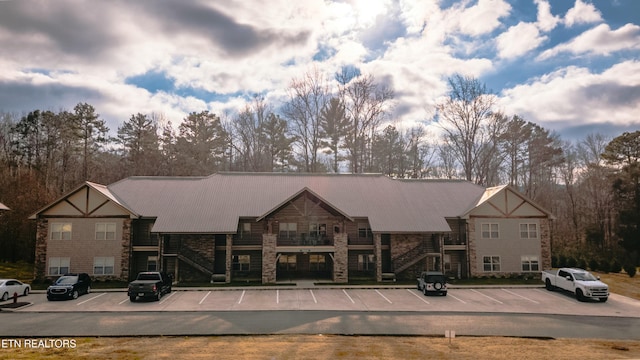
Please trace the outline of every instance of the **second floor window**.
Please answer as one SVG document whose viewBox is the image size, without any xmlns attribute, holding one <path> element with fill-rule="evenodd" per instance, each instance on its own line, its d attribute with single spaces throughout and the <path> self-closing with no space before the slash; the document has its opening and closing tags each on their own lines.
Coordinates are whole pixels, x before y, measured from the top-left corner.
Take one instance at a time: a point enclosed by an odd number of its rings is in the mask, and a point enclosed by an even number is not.
<svg viewBox="0 0 640 360">
<path fill-rule="evenodd" d="M 280 238 L 285 239 L 293 239 L 296 237 L 297 231 L 297 223 L 279 223 L 279 234 Z"/>
<path fill-rule="evenodd" d="M 96 226 L 95 239 L 98 240 L 114 240 L 116 236 L 115 237 L 116 231 L 116 224 L 114 223 L 97 223 Z"/>
<path fill-rule="evenodd" d="M 72 231 L 72 223 L 51 223 L 51 240 L 70 240 Z"/>
<path fill-rule="evenodd" d="M 238 234 L 240 239 L 249 239 L 251 236 L 251 223 L 242 223 L 239 225 Z"/>
<path fill-rule="evenodd" d="M 520 237 L 523 239 L 534 239 L 538 238 L 537 224 L 520 224 Z"/>
<path fill-rule="evenodd" d="M 491 224 L 481 224 L 481 234 L 483 239 L 495 239 L 499 238 L 499 228 L 498 224 L 493 223 Z"/>
<path fill-rule="evenodd" d="M 370 226 L 366 223 L 359 223 L 358 226 L 358 237 L 361 238 L 371 238 L 373 237 Z"/>
</svg>

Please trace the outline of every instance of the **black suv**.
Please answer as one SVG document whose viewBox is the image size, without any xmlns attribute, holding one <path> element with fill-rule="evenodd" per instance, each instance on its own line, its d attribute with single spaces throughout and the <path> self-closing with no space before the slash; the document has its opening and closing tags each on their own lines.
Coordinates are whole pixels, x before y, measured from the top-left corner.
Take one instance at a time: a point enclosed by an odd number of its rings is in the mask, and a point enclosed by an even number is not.
<svg viewBox="0 0 640 360">
<path fill-rule="evenodd" d="M 424 296 L 433 293 L 438 294 L 446 296 L 447 292 L 446 278 L 443 273 L 434 271 L 424 271 L 421 275 L 417 280 L 417 289 L 423 292 Z"/>
<path fill-rule="evenodd" d="M 80 273 L 78 274 L 66 274 L 57 279 L 47 290 L 47 300 L 62 299 L 77 299 L 79 295 L 90 293 L 91 279 L 87 273 Z"/>
</svg>

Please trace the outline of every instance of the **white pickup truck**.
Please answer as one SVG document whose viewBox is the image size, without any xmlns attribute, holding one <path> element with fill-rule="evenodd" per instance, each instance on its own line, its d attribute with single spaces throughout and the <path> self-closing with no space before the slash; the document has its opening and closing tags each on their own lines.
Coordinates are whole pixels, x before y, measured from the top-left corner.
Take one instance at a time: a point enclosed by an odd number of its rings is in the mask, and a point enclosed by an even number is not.
<svg viewBox="0 0 640 360">
<path fill-rule="evenodd" d="M 575 268 L 561 268 L 557 270 L 546 270 L 542 271 L 542 280 L 545 284 L 547 290 L 552 291 L 558 288 L 574 293 L 578 301 L 584 301 L 589 298 L 594 299 L 598 299 L 602 302 L 606 302 L 609 295 L 608 285 L 602 282 L 586 270 Z"/>
</svg>

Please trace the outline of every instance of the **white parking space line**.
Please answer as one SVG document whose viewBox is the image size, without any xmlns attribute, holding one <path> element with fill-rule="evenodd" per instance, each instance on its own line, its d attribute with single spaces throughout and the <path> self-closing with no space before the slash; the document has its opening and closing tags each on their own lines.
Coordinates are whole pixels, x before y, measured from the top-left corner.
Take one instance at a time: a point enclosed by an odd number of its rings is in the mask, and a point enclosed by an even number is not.
<svg viewBox="0 0 640 360">
<path fill-rule="evenodd" d="M 459 298 L 453 295 L 451 295 L 451 291 L 448 291 L 448 295 L 447 296 L 451 297 L 460 302 L 464 304 L 466 304 L 466 302 Z"/>
<path fill-rule="evenodd" d="M 127 298 L 118 303 L 118 305 L 121 305 L 125 303 L 125 302 L 129 302 L 130 300 L 128 297 Z"/>
<path fill-rule="evenodd" d="M 390 304 L 392 304 L 392 301 L 391 301 L 380 292 L 376 289 L 375 292 L 377 293 L 383 298 Z"/>
<path fill-rule="evenodd" d="M 238 301 L 238 304 L 241 304 L 246 291 L 247 290 L 243 290 L 241 295 Z"/>
<path fill-rule="evenodd" d="M 207 298 L 211 293 L 211 291 L 207 291 L 209 292 L 200 300 L 199 305 L 201 305 Z"/>
<path fill-rule="evenodd" d="M 411 289 L 407 289 L 408 292 L 415 296 L 422 301 L 427 304 L 431 304 L 429 302 L 425 300 L 423 296 L 420 296 L 417 294 Z"/>
<path fill-rule="evenodd" d="M 504 303 L 487 295 L 484 294 L 474 289 L 471 289 L 471 291 L 472 291 L 483 296 L 500 304 L 504 304 Z"/>
<path fill-rule="evenodd" d="M 313 299 L 314 303 L 318 304 L 317 303 L 317 300 L 312 290 L 311 289 L 309 290 Z"/>
<path fill-rule="evenodd" d="M 176 292 L 171 292 L 171 294 L 167 296 L 162 298 L 162 300 L 158 303 L 161 304 L 162 304 L 170 298 L 176 294 Z"/>
<path fill-rule="evenodd" d="M 276 303 L 279 304 L 279 290 L 277 290 L 276 293 Z"/>
<path fill-rule="evenodd" d="M 347 290 L 343 289 L 344 294 L 346 295 L 353 304 L 355 304 L 355 302 L 349 295 L 346 291 Z"/>
<path fill-rule="evenodd" d="M 106 295 L 106 293 L 102 293 L 98 295 L 84 301 L 80 302 L 77 304 L 76 305 L 78 306 L 93 300 L 104 295 Z"/>
<path fill-rule="evenodd" d="M 533 289 L 536 291 L 553 297 L 560 300 L 574 304 L 575 304 L 575 301 L 572 300 L 565 295 L 563 294 L 552 292 L 550 292 L 546 290 L 545 291 L 538 289 Z"/>
<path fill-rule="evenodd" d="M 519 294 L 513 292 L 506 289 L 501 289 L 501 290 L 526 300 L 536 304 L 538 304 L 540 303 L 536 301 L 528 298 Z"/>
</svg>

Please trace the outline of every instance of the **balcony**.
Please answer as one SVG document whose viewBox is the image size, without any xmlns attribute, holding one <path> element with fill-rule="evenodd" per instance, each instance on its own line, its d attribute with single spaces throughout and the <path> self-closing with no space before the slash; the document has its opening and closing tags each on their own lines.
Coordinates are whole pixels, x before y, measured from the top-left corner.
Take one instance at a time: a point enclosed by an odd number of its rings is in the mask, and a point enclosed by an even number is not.
<svg viewBox="0 0 640 360">
<path fill-rule="evenodd" d="M 333 238 L 326 236 L 321 235 L 319 236 L 312 236 L 305 234 L 299 234 L 295 236 L 278 236 L 277 242 L 277 246 L 296 247 L 319 246 L 334 246 Z"/>
<path fill-rule="evenodd" d="M 466 236 L 462 235 L 463 236 L 448 235 L 444 237 L 444 249 L 447 250 L 466 250 Z"/>
</svg>

